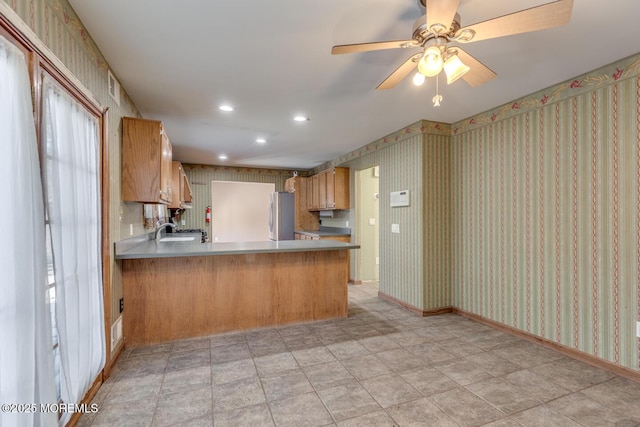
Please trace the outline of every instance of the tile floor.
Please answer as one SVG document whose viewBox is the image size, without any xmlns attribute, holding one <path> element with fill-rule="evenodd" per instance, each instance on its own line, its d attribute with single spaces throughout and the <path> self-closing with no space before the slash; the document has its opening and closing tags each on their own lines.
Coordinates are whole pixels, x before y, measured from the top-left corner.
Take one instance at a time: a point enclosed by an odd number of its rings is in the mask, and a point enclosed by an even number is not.
<svg viewBox="0 0 640 427">
<path fill-rule="evenodd" d="M 640 384 L 571 359 L 553 351 L 455 315 L 421 318 L 393 304 L 377 298 L 377 283 L 349 286 L 349 317 L 345 319 L 215 336 L 127 350 L 117 364 L 110 379 L 102 386 L 93 402 L 99 403 L 99 413 L 82 415 L 80 426 L 398 426 L 640 426 Z"/>
</svg>

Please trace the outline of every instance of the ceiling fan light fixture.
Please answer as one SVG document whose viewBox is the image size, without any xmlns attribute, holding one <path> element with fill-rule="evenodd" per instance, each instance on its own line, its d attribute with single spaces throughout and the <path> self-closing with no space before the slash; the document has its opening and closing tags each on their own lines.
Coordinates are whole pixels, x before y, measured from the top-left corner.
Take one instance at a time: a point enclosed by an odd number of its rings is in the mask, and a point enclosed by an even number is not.
<svg viewBox="0 0 640 427">
<path fill-rule="evenodd" d="M 425 50 L 424 54 L 418 63 L 418 71 L 422 74 L 428 77 L 432 77 L 438 74 L 442 70 L 443 66 L 443 60 L 441 52 L 439 47 L 435 46 L 431 46 Z"/>
<path fill-rule="evenodd" d="M 444 62 L 443 66 L 445 73 L 447 76 L 447 84 L 451 84 L 461 77 L 470 70 L 470 67 L 466 65 L 461 61 L 457 55 L 452 55 Z"/>
<path fill-rule="evenodd" d="M 415 73 L 415 74 L 413 78 L 413 84 L 416 86 L 422 86 L 424 83 L 426 78 L 425 75 L 424 75 L 419 72 Z"/>
</svg>

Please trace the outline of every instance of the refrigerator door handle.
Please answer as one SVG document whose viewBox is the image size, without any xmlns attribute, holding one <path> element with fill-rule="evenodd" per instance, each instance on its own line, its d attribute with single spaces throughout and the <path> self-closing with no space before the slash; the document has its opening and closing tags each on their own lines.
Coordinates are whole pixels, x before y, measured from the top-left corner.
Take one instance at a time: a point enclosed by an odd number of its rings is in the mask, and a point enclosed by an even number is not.
<svg viewBox="0 0 640 427">
<path fill-rule="evenodd" d="M 273 231 L 273 215 L 274 205 L 273 196 L 272 194 L 270 198 L 269 217 L 269 230 L 271 234 Z"/>
</svg>

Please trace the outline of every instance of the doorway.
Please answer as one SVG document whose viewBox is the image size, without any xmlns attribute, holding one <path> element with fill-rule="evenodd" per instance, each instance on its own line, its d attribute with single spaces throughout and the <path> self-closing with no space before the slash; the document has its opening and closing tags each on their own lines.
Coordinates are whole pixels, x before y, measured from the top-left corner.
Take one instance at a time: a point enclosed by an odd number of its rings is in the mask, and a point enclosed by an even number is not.
<svg viewBox="0 0 640 427">
<path fill-rule="evenodd" d="M 361 247 L 358 253 L 358 261 L 356 264 L 356 277 L 359 277 L 361 281 L 379 281 L 379 166 L 374 166 L 360 171 L 356 171 L 356 188 L 357 218 L 356 218 L 358 242 Z"/>
</svg>

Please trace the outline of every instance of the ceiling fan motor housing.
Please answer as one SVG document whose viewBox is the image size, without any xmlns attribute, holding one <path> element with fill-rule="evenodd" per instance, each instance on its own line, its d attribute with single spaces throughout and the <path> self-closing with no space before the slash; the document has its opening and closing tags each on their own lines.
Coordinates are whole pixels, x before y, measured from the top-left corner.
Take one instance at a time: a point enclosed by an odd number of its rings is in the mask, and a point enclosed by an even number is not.
<svg viewBox="0 0 640 427">
<path fill-rule="evenodd" d="M 413 26 L 412 38 L 423 44 L 428 40 L 439 36 L 447 38 L 447 41 L 455 37 L 456 32 L 461 28 L 460 21 L 460 15 L 456 12 L 454 19 L 449 26 L 448 30 L 439 32 L 438 34 L 435 34 L 426 27 L 426 14 L 416 20 Z"/>
</svg>

